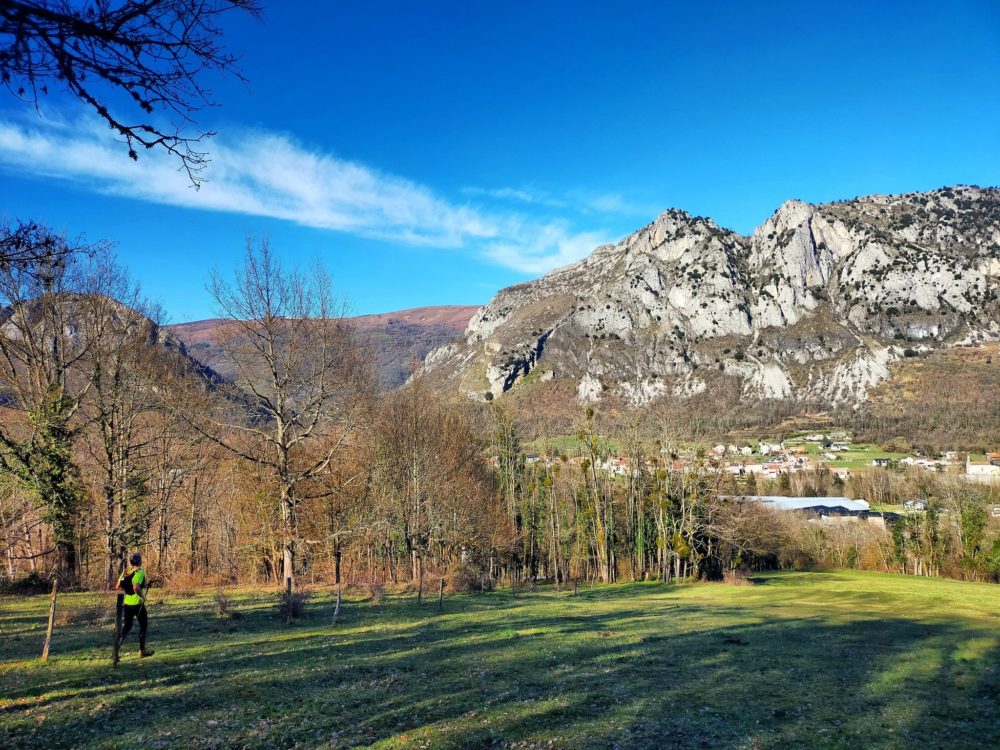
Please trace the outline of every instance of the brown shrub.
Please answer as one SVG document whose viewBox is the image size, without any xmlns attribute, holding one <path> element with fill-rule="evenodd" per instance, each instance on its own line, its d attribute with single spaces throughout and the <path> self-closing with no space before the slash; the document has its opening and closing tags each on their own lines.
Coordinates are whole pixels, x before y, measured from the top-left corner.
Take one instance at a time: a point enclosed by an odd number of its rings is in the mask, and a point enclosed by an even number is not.
<svg viewBox="0 0 1000 750">
<path fill-rule="evenodd" d="M 89 601 L 57 604 L 56 621 L 56 626 L 73 626 L 77 625 L 91 627 L 106 625 L 113 621 L 115 608 L 114 600 L 105 600 L 98 597 Z"/>
<path fill-rule="evenodd" d="M 385 595 L 385 586 L 377 583 L 372 583 L 367 585 L 367 593 L 371 601 L 376 604 L 380 604 L 383 600 Z"/>
<path fill-rule="evenodd" d="M 311 593 L 307 590 L 302 589 L 289 592 L 285 590 L 281 591 L 278 599 L 277 608 L 279 616 L 283 619 L 297 619 L 301 617 L 305 614 L 306 606 L 311 597 Z"/>
<path fill-rule="evenodd" d="M 194 596 L 194 591 L 208 587 L 220 588 L 233 582 L 228 577 L 216 574 L 192 574 L 184 572 L 173 574 L 166 580 L 163 588 L 175 595 Z"/>
<path fill-rule="evenodd" d="M 480 567 L 467 563 L 460 563 L 451 567 L 445 576 L 446 587 L 448 591 L 458 593 L 477 593 L 493 590 L 492 582 Z"/>
<path fill-rule="evenodd" d="M 782 568 L 802 571 L 812 569 L 816 567 L 817 563 L 811 554 L 801 549 L 793 549 L 786 551 L 782 551 L 779 557 L 779 561 Z"/>
<path fill-rule="evenodd" d="M 750 570 L 745 567 L 739 567 L 735 569 L 728 569 L 723 572 L 723 582 L 732 585 L 754 585 L 754 583 L 749 577 Z"/>
</svg>

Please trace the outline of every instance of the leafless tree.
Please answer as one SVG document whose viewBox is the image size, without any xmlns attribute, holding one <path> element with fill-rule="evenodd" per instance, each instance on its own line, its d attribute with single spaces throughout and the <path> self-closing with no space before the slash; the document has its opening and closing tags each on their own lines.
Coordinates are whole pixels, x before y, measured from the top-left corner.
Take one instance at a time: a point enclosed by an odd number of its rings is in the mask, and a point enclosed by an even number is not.
<svg viewBox="0 0 1000 750">
<path fill-rule="evenodd" d="M 248 240 L 244 264 L 231 280 L 214 272 L 208 287 L 228 325 L 218 342 L 235 366 L 238 376 L 213 413 L 185 415 L 196 429 L 229 452 L 260 467 L 276 484 L 282 523 L 282 573 L 286 583 L 294 578 L 299 544 L 298 503 L 312 496 L 303 487 L 325 473 L 339 450 L 349 443 L 363 416 L 366 395 L 371 384 L 370 371 L 355 342 L 354 333 L 334 299 L 328 275 L 320 266 L 308 272 L 284 269 L 266 242 Z"/>
<path fill-rule="evenodd" d="M 482 454 L 468 417 L 460 408 L 443 403 L 418 377 L 404 389 L 387 396 L 382 406 L 376 439 L 372 494 L 384 517 L 390 518 L 398 538 L 405 544 L 412 579 L 422 585 L 426 560 L 432 555 L 440 564 L 443 550 L 458 550 L 463 544 L 476 547 L 476 535 L 481 531 L 478 521 L 488 516 L 484 510 L 494 497 L 490 479 L 482 462 Z"/>
<path fill-rule="evenodd" d="M 144 541 L 152 522 L 152 513 L 147 503 L 153 493 L 163 488 L 164 474 L 156 459 L 163 453 L 156 449 L 170 426 L 158 410 L 153 394 L 161 370 L 168 366 L 168 352 L 158 345 L 158 312 L 144 300 L 138 287 L 108 255 L 97 260 L 96 272 L 104 284 L 103 293 L 82 298 L 78 324 L 82 334 L 91 342 L 88 363 L 91 390 L 82 407 L 88 424 L 82 440 L 97 471 L 98 495 L 103 498 L 106 563 L 105 579 L 111 586 L 125 562 L 127 551 Z M 172 487 L 176 480 L 167 482 Z"/>
<path fill-rule="evenodd" d="M 258 17 L 260 9 L 256 0 L 4 0 L 0 5 L 0 80 L 16 97 L 35 103 L 54 86 L 63 88 L 94 111 L 124 142 L 132 159 L 143 149 L 161 148 L 178 157 L 194 184 L 198 184 L 207 155 L 194 146 L 211 133 L 185 135 L 197 111 L 214 103 L 204 80 L 206 71 L 236 74 L 236 58 L 223 47 L 219 18 L 228 11 L 241 10 Z M 174 122 L 164 127 L 153 115 L 164 111 Z"/>
</svg>

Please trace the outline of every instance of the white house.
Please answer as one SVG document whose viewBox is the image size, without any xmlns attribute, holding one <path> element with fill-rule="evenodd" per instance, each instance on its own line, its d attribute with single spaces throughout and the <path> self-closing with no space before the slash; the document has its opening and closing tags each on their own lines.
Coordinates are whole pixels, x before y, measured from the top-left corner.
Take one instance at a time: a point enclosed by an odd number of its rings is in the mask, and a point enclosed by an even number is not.
<svg viewBox="0 0 1000 750">
<path fill-rule="evenodd" d="M 995 465 L 988 462 L 975 462 L 968 460 L 966 462 L 966 474 L 972 476 L 1000 477 L 1000 465 Z"/>
</svg>

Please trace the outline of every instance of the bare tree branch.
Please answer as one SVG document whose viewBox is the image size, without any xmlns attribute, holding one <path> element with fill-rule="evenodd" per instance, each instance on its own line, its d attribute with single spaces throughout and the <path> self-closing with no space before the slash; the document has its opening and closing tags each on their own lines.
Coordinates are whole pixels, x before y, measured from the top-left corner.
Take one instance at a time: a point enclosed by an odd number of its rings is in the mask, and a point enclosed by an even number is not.
<svg viewBox="0 0 1000 750">
<path fill-rule="evenodd" d="M 125 144 L 130 157 L 136 161 L 140 150 L 160 148 L 177 157 L 195 187 L 200 184 L 208 155 L 197 146 L 213 133 L 185 134 L 199 110 L 215 104 L 203 78 L 210 71 L 243 77 L 236 68 L 237 58 L 223 47 L 219 16 L 236 9 L 260 17 L 258 0 L 7 0 L 0 4 L 0 81 L 17 97 L 35 104 L 56 84 L 93 110 Z M 165 127 L 153 116 L 164 111 L 173 122 Z"/>
</svg>

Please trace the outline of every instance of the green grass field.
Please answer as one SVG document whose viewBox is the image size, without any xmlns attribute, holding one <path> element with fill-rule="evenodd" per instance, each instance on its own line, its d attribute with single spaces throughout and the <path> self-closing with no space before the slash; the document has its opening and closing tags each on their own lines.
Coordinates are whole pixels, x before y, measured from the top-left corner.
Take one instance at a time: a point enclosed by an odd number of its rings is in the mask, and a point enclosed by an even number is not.
<svg viewBox="0 0 1000 750">
<path fill-rule="evenodd" d="M 580 589 L 576 597 L 544 591 L 446 597 L 443 615 L 434 603 L 418 608 L 412 597 L 387 597 L 381 604 L 351 600 L 335 628 L 329 627 L 329 597 L 314 595 L 305 617 L 289 628 L 275 616 L 274 594 L 233 593 L 240 617 L 220 620 L 210 591 L 186 596 L 152 592 L 151 659 L 138 659 L 132 645 L 116 671 L 108 664 L 110 627 L 79 624 L 57 628 L 50 664 L 39 664 L 48 597 L 0 599 L 0 748 L 293 748 L 369 746 L 383 748 L 699 748 L 908 748 L 1000 746 L 1000 586 L 871 574 L 803 572 L 761 575 L 754 586 L 634 584 Z M 82 617 L 95 597 L 81 594 L 62 597 L 62 606 Z"/>
<path fill-rule="evenodd" d="M 827 462 L 830 467 L 856 470 L 868 470 L 872 468 L 872 460 L 876 458 L 889 458 L 897 460 L 911 454 L 884 451 L 877 445 L 869 443 L 851 443 L 849 451 L 836 453 L 836 460 Z M 542 454 L 561 453 L 569 457 L 585 454 L 582 443 L 577 436 L 563 435 L 530 441 L 524 445 L 526 450 Z M 802 446 L 811 461 L 816 461 L 820 455 L 827 452 L 819 443 L 806 441 L 801 436 L 785 439 L 786 446 Z M 620 440 L 605 439 L 604 443 L 612 453 L 619 455 L 624 451 Z M 724 444 L 751 445 L 755 450 L 759 440 L 735 440 L 726 438 L 716 441 Z M 708 451 L 715 442 L 702 444 L 685 443 L 680 446 L 682 450 L 693 451 L 698 448 Z M 655 454 L 659 449 L 651 443 L 644 446 L 647 451 Z M 754 455 L 753 460 L 761 460 L 760 455 Z M 765 438 L 773 441 L 777 438 Z"/>
<path fill-rule="evenodd" d="M 907 453 L 889 452 L 883 450 L 877 445 L 869 443 L 851 443 L 849 451 L 836 453 L 836 461 L 826 462 L 830 467 L 858 470 L 872 468 L 872 461 L 876 458 L 887 458 L 898 460 L 908 455 Z M 811 460 L 816 460 L 820 455 L 829 452 L 818 443 L 810 442 L 797 438 L 786 440 L 786 446 L 804 446 Z"/>
</svg>

